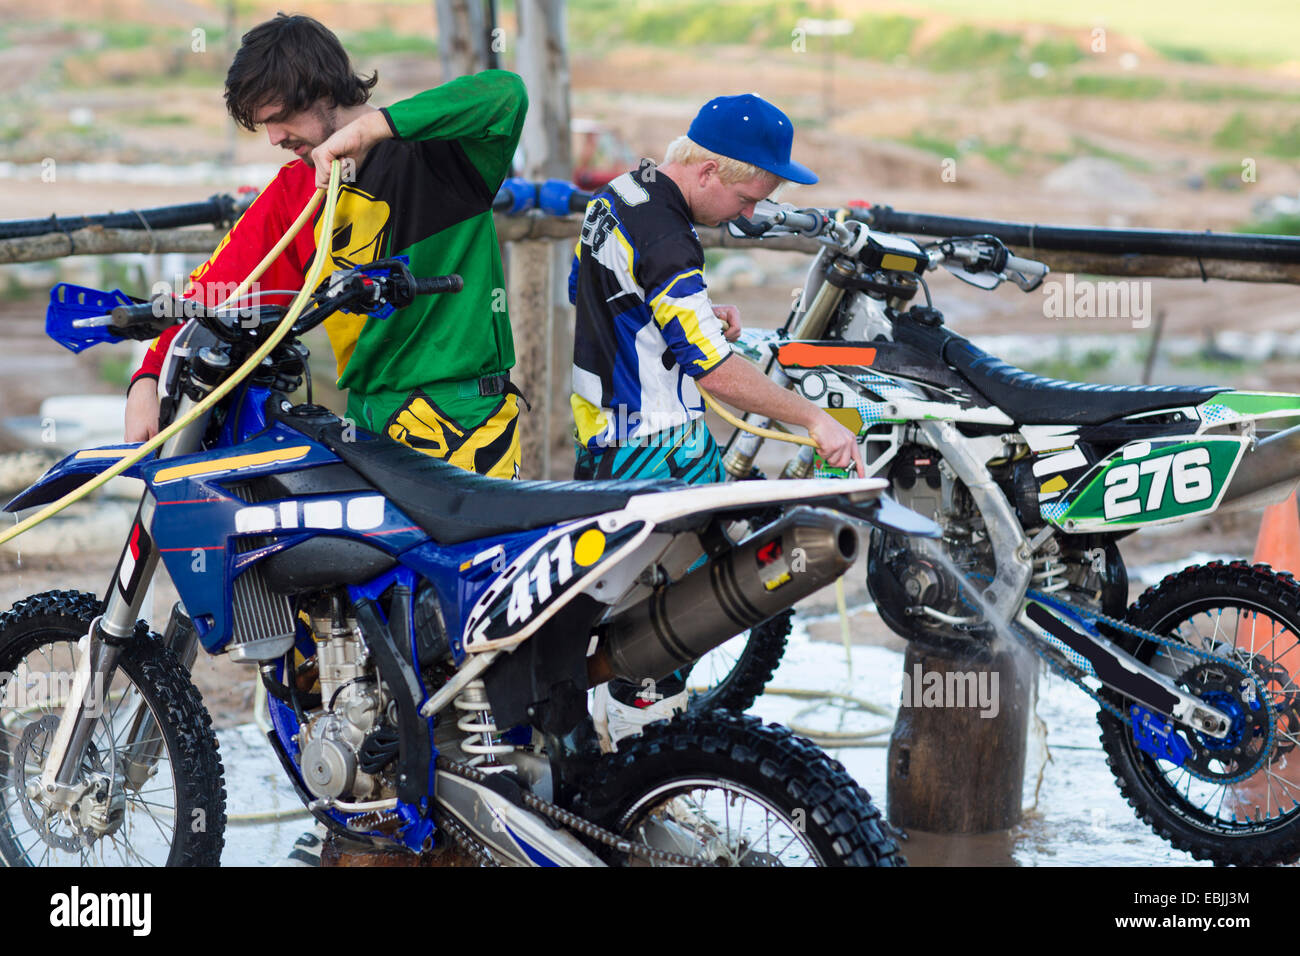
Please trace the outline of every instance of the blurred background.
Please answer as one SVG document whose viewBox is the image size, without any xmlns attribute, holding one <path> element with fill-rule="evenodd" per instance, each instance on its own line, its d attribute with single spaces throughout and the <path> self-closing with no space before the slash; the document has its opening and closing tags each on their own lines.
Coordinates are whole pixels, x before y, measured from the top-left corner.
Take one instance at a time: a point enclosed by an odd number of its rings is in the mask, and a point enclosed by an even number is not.
<svg viewBox="0 0 1300 956">
<path fill-rule="evenodd" d="M 1300 234 L 1300 7 L 1289 0 L 1253 0 L 1248 11 L 1208 0 L 1091 0 L 1087 3 L 935 0 L 711 0 L 527 0 L 549 11 L 552 70 L 529 79 L 534 129 L 517 161 L 521 174 L 568 178 L 589 189 L 663 151 L 709 97 L 753 91 L 781 106 L 796 124 L 794 157 L 819 173 L 821 182 L 781 196 L 799 205 L 887 204 L 901 210 L 1048 224 Z M 225 72 L 243 32 L 282 10 L 316 16 L 339 35 L 359 71 L 380 74 L 372 102 L 381 106 L 441 83 L 456 73 L 447 10 L 488 9 L 494 54 L 503 68 L 520 70 L 519 2 L 457 0 L 260 2 L 232 0 L 0 0 L 0 220 L 103 213 L 184 203 L 264 185 L 289 156 L 258 134 L 235 129 L 221 98 Z M 1102 382 L 1194 383 L 1300 392 L 1300 290 L 1288 285 L 1185 279 L 1141 279 L 1148 316 L 1055 315 L 1046 303 L 1058 276 L 1037 292 L 974 290 L 940 271 L 930 287 L 950 326 L 1015 365 L 1056 377 Z M 0 266 L 0 500 L 25 486 L 71 448 L 121 440 L 121 403 L 137 358 L 126 345 L 71 355 L 43 335 L 49 287 L 62 280 L 145 297 L 156 282 L 179 283 L 204 255 L 167 253 L 69 257 Z M 102 589 L 130 520 L 139 489 L 123 487 L 0 548 L 0 609 L 25 594 L 53 587 Z M 777 327 L 784 321 L 809 259 L 796 252 L 709 250 L 707 272 L 714 301 L 738 304 L 746 326 Z M 1247 513 L 1158 528 L 1124 543 L 1135 590 L 1194 559 L 1251 555 L 1260 515 Z M 570 311 L 562 295 L 571 239 L 554 245 L 550 339 L 543 343 L 549 388 L 538 405 L 557 422 L 567 416 Z M 251 674 L 205 654 L 194 673 L 219 727 L 232 727 L 246 715 L 254 691 Z M 859 571 L 847 576 L 856 640 L 901 647 L 872 614 Z M 318 399 L 340 410 L 330 350 L 318 333 L 311 343 Z M 812 641 L 837 641 L 833 601 L 824 594 L 802 608 Z M 563 437 L 548 451 L 547 474 L 564 478 L 573 465 Z M 1151 855 L 1164 847 L 1129 824 L 1113 838 Z M 568 130 L 535 130 L 556 103 L 567 103 Z M 163 582 L 154 608 L 164 614 L 175 594 Z M 1096 826 L 1051 839 L 1096 840 Z M 775 468 L 790 454 L 769 446 Z M 527 156 L 542 141 L 551 154 Z"/>
<path fill-rule="evenodd" d="M 795 155 L 823 178 L 782 198 L 801 204 L 887 203 L 898 209 L 1050 223 L 1286 233 L 1300 231 L 1300 65 L 1289 42 L 1300 28 L 1300 9 L 1282 0 L 1256 0 L 1248 16 L 1212 2 L 1096 0 L 1087 4 L 916 0 L 912 2 L 721 0 L 570 0 L 558 6 L 568 68 L 573 179 L 587 187 L 661 152 L 708 97 L 752 90 L 780 105 L 797 125 Z M 242 0 L 0 0 L 0 219 L 95 213 L 192 201 L 265 183 L 287 155 L 227 119 L 221 83 L 239 36 L 283 5 Z M 1300 353 L 1288 286 L 1154 279 L 1149 303 L 1167 319 L 1152 378 L 1293 389 L 1300 386 L 1293 362 Z M 32 363 L 47 347 L 37 324 L 49 286 L 60 278 L 140 293 L 197 265 L 202 256 L 74 257 L 5 268 L 0 278 L 0 333 L 10 345 L 0 357 L 0 417 L 34 414 L 57 372 L 60 389 L 119 391 L 131 364 L 125 350 L 102 349 L 49 366 Z M 1013 362 L 1043 373 L 1102 381 L 1137 381 L 1153 332 L 1121 318 L 1048 318 L 1040 296 L 1005 288 L 989 295 L 938 279 L 935 290 L 951 324 Z M 374 102 L 382 105 L 443 81 L 437 3 L 347 1 L 294 4 L 338 32 L 359 70 L 380 73 Z M 804 261 L 800 255 L 709 252 L 714 299 L 736 302 L 751 325 L 779 325 Z M 495 14 L 500 64 L 516 69 L 518 12 L 514 0 L 497 0 Z"/>
</svg>

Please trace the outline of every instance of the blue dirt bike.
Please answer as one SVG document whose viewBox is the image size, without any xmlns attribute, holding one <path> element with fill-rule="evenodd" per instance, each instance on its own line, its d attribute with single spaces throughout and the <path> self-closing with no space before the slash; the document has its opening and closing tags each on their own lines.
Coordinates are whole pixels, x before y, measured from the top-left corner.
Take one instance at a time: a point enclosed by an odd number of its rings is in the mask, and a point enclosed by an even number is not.
<svg viewBox="0 0 1300 956">
<path fill-rule="evenodd" d="M 865 791 L 821 751 L 784 728 L 721 712 L 678 718 L 602 754 L 586 705 L 587 689 L 616 676 L 640 683 L 658 680 L 839 577 L 857 557 L 856 518 L 899 532 L 933 533 L 933 525 L 881 496 L 883 479 L 755 482 L 694 489 L 671 482 L 510 482 L 482 477 L 357 430 L 319 406 L 288 401 L 308 369 L 300 336 L 338 311 L 377 316 L 422 294 L 454 294 L 460 277 L 414 278 L 401 260 L 333 273 L 288 334 L 251 376 L 128 472 L 147 486 L 105 598 L 62 590 L 30 596 L 0 617 L 0 801 L 0 858 L 10 865 L 217 864 L 225 825 L 223 769 L 208 714 L 188 674 L 198 648 L 256 667 L 269 695 L 271 746 L 311 814 L 341 835 L 421 852 L 456 846 L 480 862 L 522 865 L 898 865 L 897 849 Z M 285 309 L 203 310 L 185 302 L 187 316 L 164 377 L 163 423 L 183 420 L 263 343 Z M 107 340 L 151 338 L 172 321 L 167 305 L 62 285 L 52 292 L 49 332 L 74 350 Z M 16 512 L 52 501 L 128 455 L 136 445 L 74 452 L 6 506 Z M 161 637 L 136 618 L 160 557 L 181 597 Z M 775 509 L 776 518 L 756 528 L 741 518 Z"/>
</svg>

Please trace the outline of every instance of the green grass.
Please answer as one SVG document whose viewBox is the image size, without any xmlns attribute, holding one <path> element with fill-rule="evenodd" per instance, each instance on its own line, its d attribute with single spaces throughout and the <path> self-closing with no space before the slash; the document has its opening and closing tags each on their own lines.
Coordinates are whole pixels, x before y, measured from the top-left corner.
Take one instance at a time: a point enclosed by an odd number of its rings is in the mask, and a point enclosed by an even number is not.
<svg viewBox="0 0 1300 956">
<path fill-rule="evenodd" d="M 957 158 L 964 152 L 956 142 L 932 136 L 917 129 L 908 137 L 901 142 L 946 158 Z"/>
<path fill-rule="evenodd" d="M 101 357 L 98 369 L 99 378 L 107 385 L 126 388 L 135 369 L 136 364 L 129 355 L 121 355 L 110 353 Z"/>
<path fill-rule="evenodd" d="M 417 53 L 435 56 L 438 48 L 436 38 L 431 35 L 396 33 L 390 30 L 382 28 L 344 34 L 340 39 L 344 46 L 353 57 L 362 56 L 371 56 L 396 53 Z"/>
<path fill-rule="evenodd" d="M 915 32 L 922 21 L 915 18 L 904 16 L 869 15 L 855 19 L 853 32 L 843 39 L 844 50 L 848 55 L 889 62 L 909 53 Z"/>
<path fill-rule="evenodd" d="M 1268 219 L 1254 221 L 1237 227 L 1236 232 L 1241 233 L 1267 235 L 1300 235 L 1300 214 L 1283 214 Z"/>
<path fill-rule="evenodd" d="M 1059 70 L 1040 78 L 1032 77 L 1022 67 L 1012 67 L 1003 71 L 999 80 L 998 93 L 1003 98 L 1074 96 L 1128 100 L 1146 100 L 1166 95 L 1169 91 L 1167 84 L 1157 77 L 1118 75 L 1092 73 L 1072 74 Z"/>
<path fill-rule="evenodd" d="M 1284 127 L 1275 127 L 1259 123 L 1244 111 L 1236 111 L 1213 136 L 1212 143 L 1219 148 L 1257 152 L 1288 159 L 1300 157 L 1300 120 Z"/>
<path fill-rule="evenodd" d="M 1234 190 L 1242 188 L 1245 184 L 1242 175 L 1243 169 L 1241 163 L 1232 161 L 1215 164 L 1206 171 L 1206 181 L 1213 187 L 1228 190 Z"/>
<path fill-rule="evenodd" d="M 1145 161 L 1129 155 L 1109 150 L 1081 136 L 1077 135 L 1071 138 L 1075 149 L 1074 156 L 1086 155 L 1106 159 L 1117 163 L 1130 170 L 1138 172 L 1149 172 L 1151 168 L 1150 164 Z"/>
<path fill-rule="evenodd" d="M 152 45 L 159 36 L 165 32 L 151 25 L 123 21 L 102 23 L 91 28 L 102 36 L 104 47 L 112 49 L 137 49 Z"/>
<path fill-rule="evenodd" d="M 1083 59 L 1085 54 L 1073 40 L 1065 38 L 1056 39 L 1050 38 L 1041 41 L 1029 50 L 1027 58 L 1030 62 L 1038 62 L 1057 68 L 1071 65 Z"/>
<path fill-rule="evenodd" d="M 1018 132 L 1013 140 L 1003 143 L 984 143 L 977 139 L 960 143 L 934 136 L 919 129 L 900 141 L 944 158 L 956 158 L 975 155 L 984 157 L 1009 173 L 1019 173 L 1024 168 L 1019 161 L 1026 153 L 1020 143 L 1021 136 Z"/>
<path fill-rule="evenodd" d="M 1171 61 L 1193 64 L 1209 64 L 1213 62 L 1213 58 L 1209 52 L 1199 47 L 1191 47 L 1168 43 L 1152 42 L 1151 46 L 1164 58 Z"/>
<path fill-rule="evenodd" d="M 1070 78 L 1069 91 L 1074 95 L 1091 96 L 1124 99 L 1151 99 L 1162 95 L 1166 89 L 1165 82 L 1156 77 L 1136 76 L 1115 76 L 1100 74 L 1082 74 Z"/>
<path fill-rule="evenodd" d="M 1271 90 L 1248 86 L 1209 84 L 1183 80 L 1178 87 L 1178 96 L 1185 100 L 1203 102 L 1219 102 L 1227 100 L 1236 100 L 1286 102 L 1300 102 L 1300 94 Z"/>
<path fill-rule="evenodd" d="M 193 117 L 184 114 L 160 113 L 147 111 L 126 111 L 119 113 L 117 117 L 119 121 L 128 124 L 147 126 L 162 126 L 185 125 L 193 122 Z"/>
<path fill-rule="evenodd" d="M 1023 364 L 1025 370 L 1042 376 L 1070 381 L 1085 381 L 1108 368 L 1116 356 L 1115 351 L 1102 349 L 1092 349 L 1076 356 L 1063 344 L 1059 353 L 1055 358 L 1041 360 Z"/>
<path fill-rule="evenodd" d="M 1023 61 L 1021 37 L 1004 32 L 982 29 L 969 24 L 963 24 L 949 29 L 918 54 L 919 61 L 934 70 L 951 71 L 1002 66 Z"/>
</svg>

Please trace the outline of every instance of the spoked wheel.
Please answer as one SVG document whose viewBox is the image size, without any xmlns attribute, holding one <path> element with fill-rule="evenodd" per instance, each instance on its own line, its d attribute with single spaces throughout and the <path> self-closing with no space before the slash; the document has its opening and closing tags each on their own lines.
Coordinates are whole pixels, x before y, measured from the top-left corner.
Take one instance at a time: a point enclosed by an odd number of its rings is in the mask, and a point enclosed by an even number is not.
<svg viewBox="0 0 1300 956">
<path fill-rule="evenodd" d="M 222 768 L 209 718 L 183 666 L 141 623 L 123 651 L 109 687 L 93 688 L 88 703 L 96 717 L 70 796 L 59 803 L 46 800 L 39 783 L 75 675 L 77 644 L 103 608 L 95 596 L 76 592 L 50 592 L 22 600 L 0 618 L 0 827 L 0 859 L 9 866 L 122 866 L 217 865 L 224 840 L 225 802 Z"/>
<path fill-rule="evenodd" d="M 719 708 L 739 713 L 746 711 L 762 693 L 782 659 L 792 626 L 793 611 L 788 609 L 743 634 L 738 635 L 711 651 L 693 665 L 687 680 L 689 697 L 688 712 L 700 714 Z"/>
<path fill-rule="evenodd" d="M 1268 567 L 1237 562 L 1184 569 L 1149 590 L 1130 608 L 1127 619 L 1130 624 L 1235 661 L 1252 677 L 1176 648 L 1130 639 L 1128 649 L 1140 659 L 1232 718 L 1230 732 L 1222 739 L 1178 727 L 1172 736 L 1179 760 L 1156 756 L 1139 746 L 1131 729 L 1110 713 L 1100 711 L 1101 741 L 1121 790 L 1141 819 L 1178 849 L 1221 864 L 1258 865 L 1291 862 L 1300 857 L 1300 691 L 1300 585 L 1288 575 L 1274 574 Z M 1131 715 L 1132 702 L 1114 695 L 1111 701 Z"/>
<path fill-rule="evenodd" d="M 642 736 L 620 742 L 620 751 L 604 758 L 578 798 L 579 810 L 594 822 L 631 840 L 699 860 L 711 866 L 896 866 L 905 865 L 867 793 L 855 784 L 839 763 L 780 725 L 764 725 L 755 718 L 716 712 L 650 725 Z M 621 865 L 642 861 L 614 855 L 609 862 Z"/>
</svg>

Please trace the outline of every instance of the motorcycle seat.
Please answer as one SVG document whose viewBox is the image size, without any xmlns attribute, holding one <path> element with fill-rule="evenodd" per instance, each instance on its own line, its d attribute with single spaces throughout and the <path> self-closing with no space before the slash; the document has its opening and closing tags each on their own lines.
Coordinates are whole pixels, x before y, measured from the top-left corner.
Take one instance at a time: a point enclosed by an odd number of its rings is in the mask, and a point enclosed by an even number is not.
<svg viewBox="0 0 1300 956">
<path fill-rule="evenodd" d="M 954 335 L 944 345 L 944 359 L 959 372 L 989 401 L 1000 408 L 1018 424 L 1097 425 L 1132 414 L 1198 405 L 1227 388 L 1215 386 L 1112 385 L 1070 382 L 1037 375 L 1015 367 L 981 350 L 963 338 Z"/>
<path fill-rule="evenodd" d="M 297 406 L 288 412 L 275 414 L 274 418 L 324 445 L 440 544 L 449 545 L 552 525 L 622 509 L 634 495 L 685 489 L 688 485 L 676 480 L 598 481 L 518 481 L 485 477 L 423 454 L 406 445 L 356 429 L 346 440 L 341 421 L 322 407 Z"/>
</svg>

